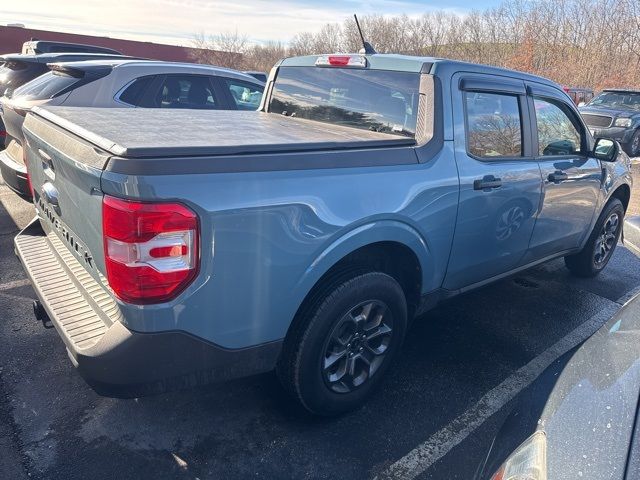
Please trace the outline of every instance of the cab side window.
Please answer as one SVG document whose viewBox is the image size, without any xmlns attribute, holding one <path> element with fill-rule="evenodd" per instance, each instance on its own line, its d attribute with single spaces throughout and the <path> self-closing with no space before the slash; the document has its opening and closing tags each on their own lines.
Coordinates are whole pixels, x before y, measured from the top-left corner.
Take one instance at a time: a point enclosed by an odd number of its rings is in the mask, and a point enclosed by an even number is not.
<svg viewBox="0 0 640 480">
<path fill-rule="evenodd" d="M 560 105 L 550 101 L 537 98 L 534 98 L 534 104 L 539 143 L 538 154 L 543 156 L 566 155 L 571 155 L 580 154 L 582 147 L 582 136 L 579 129 Z"/>
<path fill-rule="evenodd" d="M 522 121 L 518 96 L 514 95 L 477 92 L 465 92 L 467 132 L 467 146 L 469 154 L 476 157 L 490 159 L 504 157 L 519 157 L 523 156 L 522 145 Z"/>
</svg>

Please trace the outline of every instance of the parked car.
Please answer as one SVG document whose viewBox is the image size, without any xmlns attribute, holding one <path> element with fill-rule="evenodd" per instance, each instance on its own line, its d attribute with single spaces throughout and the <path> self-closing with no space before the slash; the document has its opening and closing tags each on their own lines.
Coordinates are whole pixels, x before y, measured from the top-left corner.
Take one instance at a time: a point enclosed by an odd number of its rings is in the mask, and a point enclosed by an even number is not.
<svg viewBox="0 0 640 480">
<path fill-rule="evenodd" d="M 264 72 L 256 71 L 247 71 L 243 72 L 245 73 L 265 83 L 266 83 L 268 78 L 268 74 Z"/>
<path fill-rule="evenodd" d="M 594 96 L 594 91 L 590 89 L 585 88 L 571 87 L 564 87 L 565 92 L 569 95 L 575 104 L 581 106 L 591 101 Z"/>
<path fill-rule="evenodd" d="M 632 157 L 640 156 L 640 91 L 620 89 L 607 89 L 602 92 L 586 105 L 580 108 L 580 113 L 594 136 L 613 139 L 621 143 L 624 150 Z"/>
<path fill-rule="evenodd" d="M 617 244 L 631 191 L 630 160 L 613 140 L 592 138 L 573 103 L 560 86 L 539 77 L 491 67 L 433 58 L 356 54 L 295 57 L 276 65 L 259 112 L 35 107 L 27 116 L 23 129 L 37 219 L 15 238 L 15 248 L 38 295 L 37 316 L 51 319 L 82 376 L 102 395 L 133 396 L 276 369 L 284 386 L 303 407 L 316 414 L 333 415 L 358 407 L 376 389 L 400 348 L 411 320 L 443 300 L 560 256 L 576 276 L 595 276 L 606 266 Z"/>
<path fill-rule="evenodd" d="M 492 443 L 476 478 L 480 480 L 525 479 L 536 480 L 607 479 L 634 480 L 640 478 L 640 413 L 639 408 L 640 390 L 640 298 L 635 298 L 583 344 L 553 364 L 524 392 Z"/>
<path fill-rule="evenodd" d="M 23 158 L 23 143 L 22 126 L 26 113 L 35 105 L 54 105 L 105 107 L 125 107 L 256 110 L 260 103 L 264 84 L 250 76 L 236 71 L 212 66 L 166 62 L 111 59 L 79 62 L 49 64 L 51 71 L 16 89 L 11 97 L 1 97 L 2 119 L 6 126 L 7 136 L 7 149 L 0 153 L 0 171 L 7 185 L 26 200 L 31 196 L 28 184 L 26 167 Z"/>
<path fill-rule="evenodd" d="M 0 96 L 4 94 L 9 94 L 15 89 L 48 71 L 47 63 L 53 62 L 76 61 L 97 58 L 107 59 L 112 58 L 135 58 L 118 55 L 99 53 L 53 53 L 40 55 L 10 54 L 0 55 Z M 0 120 L 0 150 L 4 149 L 6 142 L 6 132 L 4 126 Z"/>
<path fill-rule="evenodd" d="M 21 54 L 36 55 L 47 53 L 73 52 L 90 53 L 101 53 L 122 55 L 122 53 L 114 49 L 98 46 L 75 43 L 40 40 L 32 40 L 23 43 Z"/>
</svg>

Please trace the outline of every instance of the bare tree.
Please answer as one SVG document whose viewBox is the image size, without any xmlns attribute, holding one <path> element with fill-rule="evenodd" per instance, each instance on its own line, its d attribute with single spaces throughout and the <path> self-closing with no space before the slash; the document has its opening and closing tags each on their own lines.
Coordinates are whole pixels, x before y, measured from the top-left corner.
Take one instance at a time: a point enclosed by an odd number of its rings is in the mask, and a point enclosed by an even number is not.
<svg viewBox="0 0 640 480">
<path fill-rule="evenodd" d="M 380 52 L 445 57 L 517 69 L 549 77 L 565 85 L 591 87 L 597 89 L 613 86 L 640 86 L 640 0 L 504 0 L 500 6 L 461 16 L 443 11 L 428 12 L 419 17 L 370 15 L 361 17 L 360 22 L 366 38 Z M 349 17 L 342 23 L 329 23 L 316 32 L 300 32 L 286 45 L 278 42 L 251 46 L 246 37 L 237 33 L 217 35 L 209 38 L 199 35 L 193 45 L 205 49 L 195 60 L 237 68 L 266 70 L 284 56 L 360 51 L 362 43 L 354 21 Z"/>
<path fill-rule="evenodd" d="M 207 37 L 202 33 L 195 36 L 192 43 L 196 51 L 193 58 L 196 62 L 237 69 L 243 69 L 245 66 L 245 55 L 249 46 L 248 37 L 235 31 L 234 33 L 223 33 Z"/>
</svg>

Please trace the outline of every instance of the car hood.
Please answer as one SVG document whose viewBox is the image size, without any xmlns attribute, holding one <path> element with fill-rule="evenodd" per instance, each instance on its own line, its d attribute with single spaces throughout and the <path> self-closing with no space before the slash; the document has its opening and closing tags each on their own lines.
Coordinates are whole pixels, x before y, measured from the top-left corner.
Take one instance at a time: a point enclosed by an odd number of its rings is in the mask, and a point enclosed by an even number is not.
<svg viewBox="0 0 640 480">
<path fill-rule="evenodd" d="M 580 346 L 554 363 L 524 392 L 494 441 L 485 465 L 483 479 L 489 477 L 518 445 L 536 431 L 541 430 L 546 433 L 548 478 L 556 480 L 566 480 L 579 478 L 624 479 L 625 469 L 630 447 L 640 394 L 640 297 L 632 301 Z"/>
<path fill-rule="evenodd" d="M 628 109 L 601 107 L 592 107 L 587 106 L 579 108 L 579 113 L 584 114 L 607 115 L 615 118 L 622 117 L 635 117 L 640 116 L 640 112 Z"/>
</svg>

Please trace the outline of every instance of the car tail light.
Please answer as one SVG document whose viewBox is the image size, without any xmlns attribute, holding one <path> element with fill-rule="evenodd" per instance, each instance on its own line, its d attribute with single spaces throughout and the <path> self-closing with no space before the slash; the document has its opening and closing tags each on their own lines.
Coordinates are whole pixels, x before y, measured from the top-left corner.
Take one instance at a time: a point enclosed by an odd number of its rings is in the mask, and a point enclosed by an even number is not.
<svg viewBox="0 0 640 480">
<path fill-rule="evenodd" d="M 197 215 L 184 205 L 176 203 L 150 203 L 124 200 L 109 196 L 103 196 L 103 233 L 106 269 L 108 282 L 116 295 L 124 301 L 138 304 L 159 303 L 174 298 L 188 286 L 197 274 L 199 263 L 199 228 Z"/>
<path fill-rule="evenodd" d="M 491 478 L 491 480 L 547 480 L 546 449 L 546 436 L 544 432 L 538 431 L 521 444 L 507 459 L 500 468 Z"/>
<path fill-rule="evenodd" d="M 318 57 L 315 63 L 316 66 L 333 66 L 338 67 L 361 68 L 366 68 L 367 64 L 367 58 L 361 55 L 324 55 Z"/>
<path fill-rule="evenodd" d="M 29 190 L 30 193 L 32 198 L 35 198 L 33 184 L 32 186 L 31 178 L 29 173 L 27 157 L 26 149 L 24 147 L 23 149 L 23 162 L 25 166 L 26 170 L 26 178 Z"/>
</svg>

